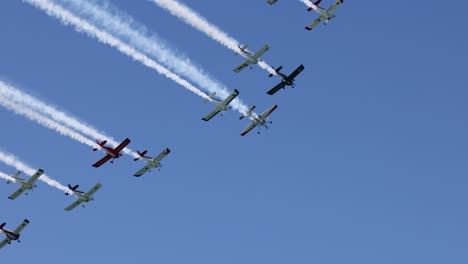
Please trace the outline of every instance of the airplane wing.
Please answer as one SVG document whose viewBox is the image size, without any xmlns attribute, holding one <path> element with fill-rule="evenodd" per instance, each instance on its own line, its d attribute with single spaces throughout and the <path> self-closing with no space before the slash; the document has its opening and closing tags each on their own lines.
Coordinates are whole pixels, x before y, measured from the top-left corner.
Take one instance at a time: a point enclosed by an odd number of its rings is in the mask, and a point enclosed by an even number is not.
<svg viewBox="0 0 468 264">
<path fill-rule="evenodd" d="M 265 52 L 269 50 L 270 47 L 266 44 L 265 44 L 263 48 L 253 55 L 253 59 L 257 59 L 262 56 Z"/>
<path fill-rule="evenodd" d="M 258 125 L 253 121 L 246 127 L 247 128 L 243 130 L 240 135 L 243 136 L 244 136 Z"/>
<path fill-rule="evenodd" d="M 20 188 L 14 193 L 10 196 L 8 198 L 12 200 L 16 199 L 16 198 L 24 192 L 29 189 L 27 186 L 34 186 L 34 182 L 45 172 L 41 169 L 40 169 L 24 184 L 22 184 Z"/>
<path fill-rule="evenodd" d="M 204 117 L 203 116 L 202 120 L 207 121 L 208 121 L 218 114 L 221 111 L 219 107 L 216 107 L 214 110 L 209 113 Z"/>
<path fill-rule="evenodd" d="M 97 168 L 101 166 L 112 158 L 112 156 L 110 155 L 106 155 L 106 156 L 102 158 L 102 159 L 98 161 L 94 164 L 92 166 L 96 168 Z"/>
<path fill-rule="evenodd" d="M 8 238 L 6 238 L 1 242 L 0 243 L 0 249 L 4 247 L 6 245 L 12 241 Z"/>
<path fill-rule="evenodd" d="M 233 70 L 236 73 L 238 73 L 247 67 L 251 64 L 249 60 L 246 60 L 245 62 L 237 67 Z"/>
<path fill-rule="evenodd" d="M 25 219 L 13 232 L 13 233 L 18 234 L 30 223 L 28 219 Z"/>
<path fill-rule="evenodd" d="M 126 146 L 130 144 L 131 140 L 127 138 L 122 142 L 122 143 L 115 148 L 115 151 L 118 152 L 122 151 Z"/>
<path fill-rule="evenodd" d="M 133 175 L 136 177 L 139 177 L 146 173 L 147 172 L 152 168 L 152 166 L 149 162 L 147 165 Z"/>
<path fill-rule="evenodd" d="M 327 11 L 327 13 L 331 14 L 332 13 L 333 13 L 335 9 L 343 3 L 343 0 L 337 0 Z"/>
<path fill-rule="evenodd" d="M 305 68 L 302 64 L 288 76 L 288 79 L 294 80 Z"/>
<path fill-rule="evenodd" d="M 272 106 L 272 107 L 261 114 L 260 113 L 260 117 L 263 119 L 266 119 L 277 107 L 277 105 L 276 105 Z"/>
<path fill-rule="evenodd" d="M 314 28 L 323 21 L 324 18 L 321 16 L 318 18 L 313 22 L 307 26 L 306 27 L 307 30 L 312 30 Z"/>
<path fill-rule="evenodd" d="M 272 95 L 276 93 L 278 91 L 286 86 L 286 83 L 282 81 L 282 82 L 277 85 L 273 88 L 267 92 L 267 94 Z"/>
<path fill-rule="evenodd" d="M 238 96 L 239 92 L 236 88 L 222 103 L 222 104 L 227 106 L 232 101 Z"/>
<path fill-rule="evenodd" d="M 77 200 L 63 210 L 70 211 L 72 210 L 84 202 L 84 200 L 80 199 Z"/>
<path fill-rule="evenodd" d="M 161 152 L 154 160 L 153 158 L 153 163 L 158 163 L 170 153 L 170 149 L 167 148 Z"/>
<path fill-rule="evenodd" d="M 24 187 L 24 186 L 23 184 L 20 188 L 7 198 L 11 199 L 9 200 L 13 200 L 15 199 L 27 190 L 28 189 Z"/>
<path fill-rule="evenodd" d="M 278 1 L 276 0 L 267 0 L 268 4 L 272 5 Z"/>
<path fill-rule="evenodd" d="M 154 158 L 152 162 L 147 164 L 147 165 L 133 175 L 136 177 L 139 177 L 146 173 L 147 172 L 152 168 L 156 166 L 156 165 L 160 163 L 160 161 L 170 153 L 170 149 L 167 148 L 162 152 L 155 158 Z"/>
<path fill-rule="evenodd" d="M 96 185 L 85 194 L 85 196 L 90 197 L 94 195 L 94 193 L 96 193 L 102 186 L 102 184 L 98 183 Z"/>
</svg>

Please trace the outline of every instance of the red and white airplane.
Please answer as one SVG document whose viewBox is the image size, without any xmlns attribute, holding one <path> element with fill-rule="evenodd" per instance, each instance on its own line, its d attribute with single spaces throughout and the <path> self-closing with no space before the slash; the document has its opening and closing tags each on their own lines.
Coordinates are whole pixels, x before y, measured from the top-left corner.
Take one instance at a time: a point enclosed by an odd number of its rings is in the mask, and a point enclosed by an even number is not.
<svg viewBox="0 0 468 264">
<path fill-rule="evenodd" d="M 130 139 L 126 138 L 124 141 L 115 148 L 113 148 L 105 146 L 107 142 L 107 140 L 100 142 L 97 139 L 96 142 L 100 147 L 107 155 L 100 160 L 98 161 L 94 164 L 92 166 L 97 168 L 99 167 L 108 161 L 109 161 L 110 159 L 112 164 L 115 158 L 116 159 L 122 156 L 121 152 L 131 141 Z M 97 148 L 93 148 L 93 151 L 97 151 L 99 149 Z"/>
<path fill-rule="evenodd" d="M 242 119 L 247 116 L 251 119 L 251 123 L 247 126 L 247 128 L 242 131 L 240 135 L 243 136 L 245 135 L 253 129 L 258 126 L 268 128 L 268 124 L 270 124 L 273 122 L 267 122 L 266 120 L 269 115 L 277 108 L 277 105 L 275 105 L 270 108 L 261 114 L 257 115 L 251 112 L 255 109 L 255 105 L 254 105 L 249 108 L 249 109 L 247 113 L 241 115 L 239 119 Z M 257 133 L 260 134 L 260 132 Z"/>
<path fill-rule="evenodd" d="M 309 12 L 313 10 L 317 12 L 320 16 L 319 18 L 318 18 L 313 22 L 307 26 L 306 27 L 307 30 L 311 30 L 323 21 L 325 20 L 325 26 L 331 19 L 335 18 L 334 12 L 337 7 L 341 5 L 344 1 L 345 0 L 338 0 L 327 10 L 319 6 L 318 6 L 321 2 L 323 0 L 318 0 L 314 2 L 310 0 L 309 1 L 313 3 L 310 6 L 308 3 L 309 7 L 308 10 Z"/>
<path fill-rule="evenodd" d="M 146 173 L 146 172 L 151 171 L 152 168 L 156 168 L 159 170 L 162 166 L 160 162 L 164 158 L 170 153 L 170 150 L 171 149 L 167 148 L 161 152 L 156 158 L 148 157 L 150 156 L 145 156 L 147 152 L 147 150 L 146 150 L 142 152 L 137 151 L 140 157 L 140 158 L 135 158 L 134 160 L 136 161 L 140 159 L 141 157 L 141 159 L 145 161 L 147 165 L 133 175 L 136 177 L 139 177 Z"/>
<path fill-rule="evenodd" d="M 29 224 L 29 220 L 27 219 L 26 219 L 14 230 L 9 230 L 4 228 L 6 224 L 6 223 L 1 224 L 0 227 L 0 233 L 2 233 L 6 235 L 6 238 L 1 242 L 0 243 L 0 249 L 4 247 L 7 244 L 11 244 L 11 241 L 16 241 L 20 242 L 19 237 L 20 239 L 20 232 Z"/>
</svg>

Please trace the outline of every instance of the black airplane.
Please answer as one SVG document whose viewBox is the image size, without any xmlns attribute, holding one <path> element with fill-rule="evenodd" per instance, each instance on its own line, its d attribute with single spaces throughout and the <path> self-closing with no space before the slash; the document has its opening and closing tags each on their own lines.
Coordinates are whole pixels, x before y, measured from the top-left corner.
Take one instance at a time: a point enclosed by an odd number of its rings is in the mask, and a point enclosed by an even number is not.
<svg viewBox="0 0 468 264">
<path fill-rule="evenodd" d="M 274 70 L 281 78 L 281 83 L 277 85 L 273 88 L 267 92 L 267 94 L 272 95 L 276 93 L 278 91 L 286 86 L 292 86 L 290 87 L 294 88 L 295 84 L 294 82 L 296 77 L 306 68 L 302 65 L 301 65 L 288 76 L 280 72 L 283 67 L 281 66 Z M 274 74 L 270 74 L 269 77 L 275 76 L 274 75 Z"/>
</svg>

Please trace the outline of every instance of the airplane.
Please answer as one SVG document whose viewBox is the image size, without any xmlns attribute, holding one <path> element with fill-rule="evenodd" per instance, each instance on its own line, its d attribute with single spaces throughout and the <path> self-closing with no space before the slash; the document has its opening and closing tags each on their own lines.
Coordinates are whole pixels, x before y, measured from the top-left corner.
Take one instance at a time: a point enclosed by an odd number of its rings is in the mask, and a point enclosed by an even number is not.
<svg viewBox="0 0 468 264">
<path fill-rule="evenodd" d="M 77 190 L 79 188 L 79 184 L 72 187 L 69 183 L 68 186 L 71 191 L 71 193 L 66 192 L 65 195 L 69 195 L 71 194 L 77 197 L 78 199 L 63 210 L 69 211 L 73 210 L 75 208 L 80 205 L 80 204 L 89 202 L 94 200 L 94 196 L 93 198 L 94 193 L 98 191 L 102 186 L 99 182 L 94 187 L 87 192 L 85 193 L 81 191 Z"/>
<path fill-rule="evenodd" d="M 240 135 L 244 136 L 253 129 L 258 126 L 268 128 L 268 124 L 270 124 L 273 122 L 267 122 L 266 119 L 277 107 L 277 105 L 272 106 L 272 107 L 261 114 L 259 115 L 254 114 L 251 112 L 255 109 L 255 105 L 250 107 L 247 113 L 241 115 L 239 119 L 242 119 L 247 116 L 251 119 L 251 123 L 247 126 L 247 128 L 242 131 Z M 260 132 L 257 133 L 260 134 Z"/>
<path fill-rule="evenodd" d="M 41 169 L 39 169 L 32 177 L 27 180 L 18 177 L 20 173 L 20 172 L 15 173 L 17 174 L 12 175 L 13 180 L 9 180 L 8 179 L 7 184 L 14 182 L 16 182 L 21 185 L 19 189 L 10 196 L 8 198 L 12 200 L 16 199 L 16 198 L 24 192 L 26 192 L 25 194 L 28 195 L 26 191 L 31 190 L 38 186 L 34 184 L 37 179 L 45 172 Z"/>
<path fill-rule="evenodd" d="M 243 47 L 237 46 L 240 50 L 240 52 L 235 54 L 239 54 L 246 58 L 245 62 L 234 69 L 234 72 L 238 73 L 248 66 L 252 64 L 257 64 L 260 60 L 259 59 L 265 52 L 269 50 L 270 47 L 268 45 L 264 45 L 264 47 L 260 50 L 257 53 L 253 54 L 248 51 L 247 50 L 248 45 L 244 45 Z"/>
<path fill-rule="evenodd" d="M 277 1 L 278 0 L 267 0 L 267 3 L 271 5 L 275 4 Z"/>
<path fill-rule="evenodd" d="M 315 10 L 316 12 L 320 14 L 320 17 L 318 18 L 313 22 L 307 26 L 306 27 L 307 30 L 311 30 L 316 27 L 319 23 L 325 20 L 325 25 L 332 19 L 336 17 L 333 13 L 337 7 L 341 5 L 342 4 L 344 0 L 338 0 L 327 10 L 319 6 L 318 6 L 321 2 L 323 0 L 316 0 L 318 1 L 311 3 L 316 7 L 309 7 L 308 9 L 309 13 L 311 10 Z"/>
<path fill-rule="evenodd" d="M 2 233 L 6 235 L 6 238 L 1 242 L 0 243 L 0 249 L 4 247 L 7 244 L 11 244 L 11 241 L 16 241 L 20 242 L 20 239 L 19 241 L 21 231 L 30 223 L 28 219 L 26 219 L 14 230 L 9 230 L 4 228 L 6 224 L 6 223 L 1 224 L 0 227 L 0 233 Z"/>
<path fill-rule="evenodd" d="M 211 102 L 215 104 L 216 108 L 207 115 L 206 116 L 202 118 L 202 120 L 207 121 L 208 121 L 220 112 L 224 112 L 230 109 L 229 103 L 233 100 L 238 96 L 239 92 L 236 88 L 224 101 L 218 100 L 220 99 L 215 98 L 216 92 L 211 93 L 213 94 L 208 95 L 212 100 Z M 208 99 L 203 102 L 208 102 Z"/>
<path fill-rule="evenodd" d="M 281 66 L 276 69 L 275 70 L 277 74 L 277 75 L 281 77 L 281 83 L 277 85 L 273 88 L 267 92 L 267 94 L 272 95 L 276 93 L 278 91 L 286 86 L 292 86 L 290 87 L 294 88 L 295 84 L 294 82 L 296 77 L 306 68 L 302 65 L 301 65 L 288 76 L 280 72 L 283 67 Z M 271 78 L 274 74 L 270 74 L 269 77 Z"/>
<path fill-rule="evenodd" d="M 153 159 L 154 158 L 146 156 L 144 155 L 148 152 L 146 150 L 142 152 L 137 151 L 140 157 L 141 158 L 135 158 L 134 160 L 136 161 L 140 159 L 144 160 L 147 164 L 147 165 L 133 175 L 136 177 L 139 177 L 146 173 L 146 172 L 151 171 L 152 168 L 156 168 L 159 170 L 162 166 L 160 163 L 162 159 L 166 157 L 170 152 L 170 148 L 167 148 L 161 152 L 157 157 Z"/>
<path fill-rule="evenodd" d="M 99 167 L 108 161 L 109 161 L 110 159 L 112 164 L 115 158 L 116 159 L 122 156 L 121 151 L 131 142 L 130 139 L 126 138 L 123 142 L 114 149 L 110 147 L 104 146 L 107 142 L 107 140 L 100 142 L 97 139 L 96 142 L 100 147 L 107 155 L 100 160 L 98 161 L 94 164 L 92 166 L 97 168 Z M 97 151 L 99 149 L 97 148 L 93 148 L 93 151 Z"/>
</svg>

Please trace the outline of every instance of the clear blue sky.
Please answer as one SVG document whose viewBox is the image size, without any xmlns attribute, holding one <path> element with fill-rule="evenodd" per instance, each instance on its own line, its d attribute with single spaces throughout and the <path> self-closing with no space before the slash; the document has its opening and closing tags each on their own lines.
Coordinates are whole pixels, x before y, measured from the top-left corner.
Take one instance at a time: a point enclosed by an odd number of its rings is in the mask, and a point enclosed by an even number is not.
<svg viewBox="0 0 468 264">
<path fill-rule="evenodd" d="M 302 63 L 307 68 L 297 81 L 297 87 L 271 96 L 264 93 L 277 83 L 258 68 L 235 75 L 232 70 L 242 60 L 199 32 L 194 30 L 146 0 L 113 0 L 114 4 L 158 34 L 231 89 L 238 88 L 242 99 L 263 109 L 276 103 L 280 108 L 272 115 L 273 127 L 264 134 L 240 137 L 239 133 L 248 124 L 237 119 L 237 113 L 231 112 L 208 123 L 199 120 L 213 107 L 174 83 L 102 44 L 61 24 L 30 5 L 17 1 L 0 1 L 0 76 L 34 95 L 67 111 L 118 139 L 131 137 L 133 149 L 148 149 L 152 155 L 167 147 L 173 151 L 164 161 L 164 169 L 135 179 L 132 175 L 141 165 L 127 157 L 97 169 L 90 167 L 100 156 L 87 147 L 0 108 L 1 131 L 0 147 L 14 154 L 63 183 L 80 184 L 85 190 L 100 181 L 104 186 L 92 204 L 69 213 L 63 210 L 71 199 L 42 183 L 32 195 L 11 201 L 6 198 L 14 189 L 12 185 L 0 184 L 1 203 L 0 221 L 13 227 L 26 217 L 32 221 L 23 234 L 23 242 L 4 248 L 0 254 L 1 263 L 26 262 L 107 263 L 264 263 L 360 263 L 468 263 L 467 169 L 468 99 L 466 12 L 468 5 L 465 1 L 440 2 L 346 1 L 337 12 L 337 19 L 308 33 L 303 27 L 317 16 L 306 11 L 300 0 L 280 0 L 272 7 L 261 1 L 186 1 L 189 5 L 236 38 L 256 50 L 267 42 L 272 47 L 263 59 L 274 65 L 284 65 L 286 73 Z M 13 174 L 14 169 L 0 164 L 0 171 Z"/>
</svg>

